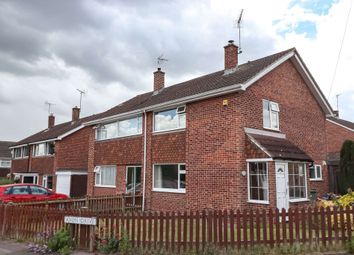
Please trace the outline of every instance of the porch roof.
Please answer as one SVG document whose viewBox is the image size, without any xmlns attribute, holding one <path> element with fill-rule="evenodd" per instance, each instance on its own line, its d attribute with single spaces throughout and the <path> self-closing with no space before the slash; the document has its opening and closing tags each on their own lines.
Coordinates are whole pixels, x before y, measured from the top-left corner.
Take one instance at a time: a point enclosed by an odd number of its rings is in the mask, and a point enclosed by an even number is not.
<svg viewBox="0 0 354 255">
<path fill-rule="evenodd" d="M 264 135 L 254 134 L 248 134 L 249 138 L 253 143 L 267 154 L 273 159 L 292 160 L 300 161 L 313 162 L 313 159 L 301 149 L 285 138 L 276 137 Z"/>
</svg>

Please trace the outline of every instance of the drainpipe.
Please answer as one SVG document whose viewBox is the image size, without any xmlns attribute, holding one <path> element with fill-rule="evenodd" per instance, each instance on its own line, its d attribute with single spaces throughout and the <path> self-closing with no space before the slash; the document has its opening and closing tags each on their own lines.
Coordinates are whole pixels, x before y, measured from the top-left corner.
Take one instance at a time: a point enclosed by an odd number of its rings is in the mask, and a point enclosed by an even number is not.
<svg viewBox="0 0 354 255">
<path fill-rule="evenodd" d="M 146 179 L 146 161 L 147 155 L 147 119 L 146 110 L 144 110 L 144 151 L 143 168 L 144 169 L 143 176 L 144 176 L 143 181 L 143 187 L 142 204 L 142 211 L 146 210 L 145 209 L 145 197 Z"/>
</svg>

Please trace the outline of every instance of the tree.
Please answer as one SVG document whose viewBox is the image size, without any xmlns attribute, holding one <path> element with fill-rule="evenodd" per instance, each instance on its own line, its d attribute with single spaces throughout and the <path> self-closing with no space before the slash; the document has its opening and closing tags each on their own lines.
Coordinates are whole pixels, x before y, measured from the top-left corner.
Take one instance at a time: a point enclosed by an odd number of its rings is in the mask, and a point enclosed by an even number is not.
<svg viewBox="0 0 354 255">
<path fill-rule="evenodd" d="M 338 175 L 338 181 L 339 191 L 341 194 L 345 194 L 348 192 L 348 188 L 354 190 L 354 142 L 350 140 L 346 140 L 343 144 L 340 153 L 340 167 Z"/>
</svg>

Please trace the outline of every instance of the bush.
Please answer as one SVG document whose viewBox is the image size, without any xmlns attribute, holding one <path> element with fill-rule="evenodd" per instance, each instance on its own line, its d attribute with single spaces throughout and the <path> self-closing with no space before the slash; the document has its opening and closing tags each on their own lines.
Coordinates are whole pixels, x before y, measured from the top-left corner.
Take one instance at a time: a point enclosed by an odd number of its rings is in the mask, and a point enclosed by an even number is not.
<svg viewBox="0 0 354 255">
<path fill-rule="evenodd" d="M 74 242 L 70 236 L 69 231 L 66 229 L 60 229 L 48 242 L 48 248 L 53 251 L 58 252 L 63 255 L 65 255 L 70 254 L 73 249 L 74 245 Z"/>
<path fill-rule="evenodd" d="M 97 249 L 101 252 L 106 254 L 110 254 L 115 253 L 118 251 L 119 241 L 117 238 L 113 237 L 112 237 L 108 239 L 103 239 L 99 241 L 98 241 L 97 245 Z"/>
<path fill-rule="evenodd" d="M 132 250 L 132 246 L 128 236 L 126 232 L 127 231 L 123 231 L 121 239 L 119 243 L 119 252 L 122 254 L 129 254 Z"/>
</svg>

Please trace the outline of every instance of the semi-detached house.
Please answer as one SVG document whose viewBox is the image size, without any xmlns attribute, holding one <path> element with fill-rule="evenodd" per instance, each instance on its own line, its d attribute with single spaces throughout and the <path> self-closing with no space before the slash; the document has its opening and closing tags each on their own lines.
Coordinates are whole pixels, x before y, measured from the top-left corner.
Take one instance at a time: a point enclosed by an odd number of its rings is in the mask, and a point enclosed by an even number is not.
<svg viewBox="0 0 354 255">
<path fill-rule="evenodd" d="M 18 142 L 11 146 L 13 159 L 12 161 L 11 172 L 16 180 L 17 178 L 22 183 L 29 183 L 38 184 L 61 193 L 69 195 L 73 197 L 86 195 L 88 151 L 88 141 L 89 133 L 88 129 L 83 126 L 83 121 L 89 121 L 93 116 L 79 119 L 80 112 L 80 108 L 74 107 L 72 110 L 72 119 L 71 121 L 55 125 L 55 118 L 52 114 L 48 116 L 48 128 L 45 129 Z"/>
<path fill-rule="evenodd" d="M 310 191 L 315 189 L 319 195 L 328 190 L 326 119 L 334 116 L 332 109 L 296 50 L 292 49 L 239 65 L 238 60 L 238 47 L 231 40 L 225 47 L 225 69 L 195 79 L 171 86 L 164 86 L 164 72 L 159 69 L 154 73 L 154 90 L 137 96 L 103 113 L 84 123 L 90 130 L 88 156 L 88 180 L 87 189 L 88 195 L 117 194 L 128 192 L 140 192 L 144 198 L 144 210 L 220 209 L 230 209 L 254 207 L 270 207 L 287 208 L 308 203 Z"/>
</svg>

